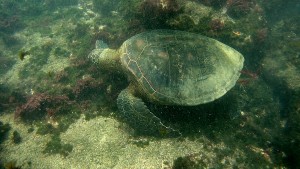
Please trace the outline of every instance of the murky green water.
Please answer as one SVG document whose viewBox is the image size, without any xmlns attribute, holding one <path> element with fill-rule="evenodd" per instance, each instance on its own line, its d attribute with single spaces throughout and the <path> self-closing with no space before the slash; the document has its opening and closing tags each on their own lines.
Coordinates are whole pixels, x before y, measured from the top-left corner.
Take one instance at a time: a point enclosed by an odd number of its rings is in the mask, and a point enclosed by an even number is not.
<svg viewBox="0 0 300 169">
<path fill-rule="evenodd" d="M 196 1 L 172 0 L 131 0 L 127 1 L 87 0 L 40 0 L 0 0 L 0 168 L 118 168 L 123 169 L 158 168 L 187 169 L 210 168 L 298 168 L 300 157 L 299 135 L 300 113 L 300 50 L 299 46 L 300 22 L 300 3 L 296 1 L 275 0 L 271 2 L 260 0 L 200 0 Z M 216 45 L 212 44 L 207 45 L 213 52 L 197 44 L 194 36 L 185 41 L 183 36 L 173 35 L 157 38 L 159 33 L 155 33 L 146 38 L 139 38 L 132 44 L 122 45 L 125 41 L 142 32 L 149 32 L 158 29 L 177 30 L 194 33 L 217 40 L 231 47 L 242 54 L 244 58 L 243 69 L 235 68 L 227 58 L 213 69 L 210 65 L 214 65 L 221 57 L 233 57 L 230 53 L 222 54 L 216 52 Z M 99 64 L 100 54 L 93 59 L 87 57 L 96 47 L 96 40 L 102 41 L 114 52 L 106 54 L 111 57 L 110 64 Z M 188 106 L 184 99 L 195 101 L 195 97 L 200 91 L 204 93 L 196 98 L 207 96 L 216 97 L 207 103 Z M 235 84 L 233 88 L 228 88 L 223 96 L 212 94 L 224 86 L 214 88 L 214 83 L 221 84 L 223 80 Z M 229 74 L 221 72 L 234 72 L 240 75 L 238 79 L 226 78 Z M 203 89 L 194 87 L 197 82 L 205 82 Z M 176 98 L 169 98 L 172 92 L 176 92 Z M 120 66 L 122 57 L 127 66 Z M 155 44 L 153 39 L 161 39 Z M 103 50 L 99 44 L 98 49 Z"/>
</svg>

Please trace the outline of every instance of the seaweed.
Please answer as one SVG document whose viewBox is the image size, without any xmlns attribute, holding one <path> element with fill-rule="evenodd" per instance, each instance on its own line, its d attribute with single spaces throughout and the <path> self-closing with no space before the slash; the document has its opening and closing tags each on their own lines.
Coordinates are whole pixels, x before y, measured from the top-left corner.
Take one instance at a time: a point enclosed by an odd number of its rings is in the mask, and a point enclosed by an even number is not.
<svg viewBox="0 0 300 169">
<path fill-rule="evenodd" d="M 15 108 L 15 106 L 19 104 L 25 100 L 22 93 L 18 90 L 17 89 L 13 90 L 7 86 L 3 84 L 0 84 L 0 113 L 5 112 L 6 109 Z"/>
<path fill-rule="evenodd" d="M 23 167 L 18 166 L 16 163 L 16 161 L 10 161 L 6 163 L 5 163 L 3 167 L 6 169 L 20 169 Z M 0 169 L 2 167 L 0 164 Z"/>
<path fill-rule="evenodd" d="M 176 17 L 178 14 L 182 12 L 182 7 L 178 4 L 176 0 L 145 0 L 140 6 L 138 10 L 137 17 L 141 24 L 147 29 L 155 29 L 170 28 L 169 24 L 166 22 L 172 18 Z"/>
<path fill-rule="evenodd" d="M 205 5 L 215 7 L 213 8 L 219 9 L 223 7 L 225 4 L 226 6 L 226 4 L 228 0 L 197 0 L 199 1 Z"/>
<path fill-rule="evenodd" d="M 227 9 L 228 7 L 227 13 L 231 16 L 235 18 L 240 18 L 248 14 L 255 5 L 256 4 L 255 0 L 228 0 L 227 3 Z"/>
<path fill-rule="evenodd" d="M 181 157 L 178 157 L 178 158 L 174 160 L 174 165 L 173 163 L 172 169 L 189 169 L 202 168 L 206 168 L 206 167 L 205 163 L 200 161 L 200 160 L 195 159 L 194 156 L 197 156 L 197 154 L 193 154 L 185 156 Z"/>
<path fill-rule="evenodd" d="M 81 100 L 82 99 L 91 98 L 91 96 L 94 97 L 96 97 L 102 93 L 103 93 L 103 89 L 105 88 L 103 80 L 97 80 L 89 76 L 86 77 L 77 81 L 76 84 L 73 89 L 73 93 L 75 94 L 75 97 Z"/>
<path fill-rule="evenodd" d="M 43 153 L 48 154 L 59 154 L 65 157 L 69 155 L 72 151 L 73 150 L 73 146 L 72 145 L 67 143 L 67 144 L 62 143 L 59 135 L 53 135 L 51 141 L 47 143 L 45 148 L 43 152 Z"/>
<path fill-rule="evenodd" d="M 18 56 L 21 61 L 23 61 L 26 55 L 30 55 L 29 51 L 20 50 L 18 53 Z"/>
<path fill-rule="evenodd" d="M 120 1 L 118 0 L 93 0 L 93 5 L 95 10 L 99 12 L 103 15 L 105 16 L 109 16 L 113 15 L 113 11 L 116 11 L 118 9 Z"/>
<path fill-rule="evenodd" d="M 70 104 L 71 102 L 67 96 L 63 95 L 57 95 L 53 96 L 45 93 L 37 93 L 35 94 L 34 94 L 28 98 L 26 103 L 22 105 L 17 107 L 15 113 L 15 119 L 19 118 L 20 117 L 26 121 L 30 121 L 36 119 L 40 119 L 46 115 L 50 117 L 54 116 L 57 112 L 59 112 L 61 108 L 65 108 L 67 106 L 63 106 L 66 104 Z M 47 112 L 47 108 L 55 108 L 55 112 L 51 111 L 52 112 Z"/>
<path fill-rule="evenodd" d="M 8 123 L 4 124 L 2 124 L 4 123 L 0 121 L 0 143 L 1 143 L 6 139 L 8 138 L 8 133 L 11 128 L 9 124 Z"/>
<path fill-rule="evenodd" d="M 17 144 L 21 143 L 22 139 L 21 136 L 18 131 L 14 131 L 13 134 L 12 139 L 13 143 Z"/>
</svg>

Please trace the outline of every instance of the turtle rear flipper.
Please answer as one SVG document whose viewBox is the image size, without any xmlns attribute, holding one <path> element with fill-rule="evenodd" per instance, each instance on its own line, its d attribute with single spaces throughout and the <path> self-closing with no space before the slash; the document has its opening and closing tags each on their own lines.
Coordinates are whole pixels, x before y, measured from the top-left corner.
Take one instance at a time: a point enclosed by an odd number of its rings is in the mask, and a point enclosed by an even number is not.
<svg viewBox="0 0 300 169">
<path fill-rule="evenodd" d="M 148 109 L 144 103 L 140 98 L 136 97 L 130 92 L 129 88 L 127 88 L 120 93 L 117 99 L 117 102 L 118 108 L 121 113 L 121 118 L 135 130 L 136 134 L 142 135 L 159 136 L 169 137 L 180 136 L 180 132 L 175 130 L 170 127 L 165 126 L 158 117 L 157 117 Z"/>
</svg>

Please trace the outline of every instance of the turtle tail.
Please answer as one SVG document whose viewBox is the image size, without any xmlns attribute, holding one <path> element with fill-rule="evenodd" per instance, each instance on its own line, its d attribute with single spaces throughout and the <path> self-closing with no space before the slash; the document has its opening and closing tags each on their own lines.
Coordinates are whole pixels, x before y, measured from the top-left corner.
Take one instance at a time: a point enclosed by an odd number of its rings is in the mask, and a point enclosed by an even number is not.
<svg viewBox="0 0 300 169">
<path fill-rule="evenodd" d="M 133 95 L 129 89 L 130 88 L 127 88 L 120 93 L 117 99 L 117 102 L 118 108 L 120 112 L 120 117 L 130 126 L 134 129 L 136 134 L 141 135 L 155 136 L 172 137 L 176 137 L 181 135 L 180 131 L 175 130 L 170 127 L 165 126 L 158 117 L 157 117 L 149 110 L 141 99 Z"/>
</svg>

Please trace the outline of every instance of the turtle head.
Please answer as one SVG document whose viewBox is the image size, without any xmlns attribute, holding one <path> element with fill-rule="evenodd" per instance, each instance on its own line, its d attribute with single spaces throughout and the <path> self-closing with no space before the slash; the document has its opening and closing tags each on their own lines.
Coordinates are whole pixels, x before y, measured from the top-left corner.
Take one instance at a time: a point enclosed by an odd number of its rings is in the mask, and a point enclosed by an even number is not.
<svg viewBox="0 0 300 169">
<path fill-rule="evenodd" d="M 93 62 L 98 63 L 98 62 L 101 56 L 103 59 L 103 54 L 105 53 L 103 53 L 105 49 L 108 49 L 108 45 L 106 44 L 102 41 L 97 40 L 95 45 L 95 49 L 93 50 L 92 51 L 88 56 L 88 58 L 90 58 Z"/>
<path fill-rule="evenodd" d="M 95 47 L 97 47 L 87 56 L 95 63 L 97 63 L 102 67 L 106 69 L 114 69 L 120 66 L 119 63 L 119 56 L 118 51 L 113 49 L 109 49 L 107 44 L 106 44 L 102 41 L 97 40 L 96 43 Z"/>
</svg>

